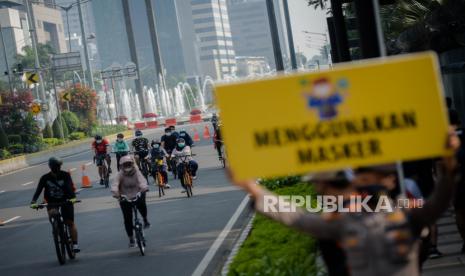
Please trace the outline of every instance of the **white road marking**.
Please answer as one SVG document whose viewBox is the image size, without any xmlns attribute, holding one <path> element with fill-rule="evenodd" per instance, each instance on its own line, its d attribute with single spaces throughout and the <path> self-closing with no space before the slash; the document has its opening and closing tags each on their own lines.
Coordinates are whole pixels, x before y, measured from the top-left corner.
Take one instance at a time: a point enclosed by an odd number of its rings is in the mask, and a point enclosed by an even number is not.
<svg viewBox="0 0 465 276">
<path fill-rule="evenodd" d="M 89 162 L 85 164 L 85 166 L 89 166 L 93 164 L 93 162 Z"/>
<path fill-rule="evenodd" d="M 4 221 L 3 224 L 6 224 L 16 220 L 22 217 L 20 216 L 16 216 L 14 217 Z"/>
<path fill-rule="evenodd" d="M 82 191 L 84 189 L 81 188 L 79 189 L 77 189 L 75 193 L 78 193 Z"/>
<path fill-rule="evenodd" d="M 76 171 L 76 168 L 73 168 L 69 170 L 71 172 Z"/>
<path fill-rule="evenodd" d="M 195 270 L 192 274 L 194 276 L 201 276 L 204 272 L 208 265 L 211 261 L 221 245 L 227 236 L 239 217 L 249 201 L 249 197 L 250 196 L 246 195 L 239 206 L 222 231 L 207 252 Z"/>
<path fill-rule="evenodd" d="M 30 185 L 34 183 L 35 182 L 32 181 L 22 184 L 22 186 L 26 186 Z"/>
<path fill-rule="evenodd" d="M 0 190 L 0 194 L 4 193 L 5 191 L 6 190 L 2 190 L 1 192 Z"/>
</svg>

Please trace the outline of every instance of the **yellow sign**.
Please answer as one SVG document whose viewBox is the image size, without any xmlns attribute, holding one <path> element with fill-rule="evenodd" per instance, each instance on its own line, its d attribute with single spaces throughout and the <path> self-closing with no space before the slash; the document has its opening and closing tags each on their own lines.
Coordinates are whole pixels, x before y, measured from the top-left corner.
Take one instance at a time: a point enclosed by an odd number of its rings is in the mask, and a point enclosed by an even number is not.
<svg viewBox="0 0 465 276">
<path fill-rule="evenodd" d="M 215 87 L 218 106 L 221 111 L 223 137 L 227 148 L 230 165 L 238 179 L 257 177 L 270 177 L 337 169 L 439 156 L 447 153 L 444 147 L 447 129 L 447 122 L 441 80 L 439 75 L 437 57 L 430 53 L 371 60 L 366 62 L 341 65 L 331 71 L 283 76 L 257 81 L 220 85 Z"/>
<path fill-rule="evenodd" d="M 27 72 L 25 73 L 26 75 L 26 82 L 29 84 L 27 85 L 37 84 L 39 81 L 39 74 L 36 72 Z"/>
<path fill-rule="evenodd" d="M 33 103 L 31 107 L 31 112 L 35 115 L 39 114 L 41 112 L 41 108 L 40 104 L 36 103 Z"/>
<path fill-rule="evenodd" d="M 67 92 L 63 93 L 62 99 L 65 101 L 70 102 L 71 100 L 71 94 L 70 92 Z"/>
</svg>

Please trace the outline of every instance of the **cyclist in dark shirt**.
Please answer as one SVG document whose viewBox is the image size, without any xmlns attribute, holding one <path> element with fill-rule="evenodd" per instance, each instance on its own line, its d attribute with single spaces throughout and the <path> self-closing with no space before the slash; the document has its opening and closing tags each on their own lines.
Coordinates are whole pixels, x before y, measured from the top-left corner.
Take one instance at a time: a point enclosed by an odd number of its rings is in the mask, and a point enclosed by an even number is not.
<svg viewBox="0 0 465 276">
<path fill-rule="evenodd" d="M 73 205 L 76 201 L 76 197 L 73 186 L 73 182 L 70 173 L 61 170 L 62 161 L 57 158 L 53 157 L 49 159 L 48 165 L 51 171 L 41 177 L 32 199 L 30 207 L 36 209 L 38 208 L 37 200 L 42 192 L 44 190 L 44 200 L 48 203 L 66 203 L 60 207 L 64 222 L 71 228 L 71 237 L 73 241 L 73 249 L 75 252 L 79 252 L 77 228 L 74 222 L 74 209 Z M 56 211 L 56 207 L 47 207 L 49 217 Z"/>
<path fill-rule="evenodd" d="M 149 141 L 147 138 L 143 137 L 142 138 L 143 134 L 141 130 L 136 130 L 135 133 L 136 138 L 132 141 L 132 146 L 134 153 L 134 158 L 136 162 L 140 169 L 140 160 L 141 160 L 148 156 L 149 152 Z"/>
<path fill-rule="evenodd" d="M 179 138 L 183 138 L 188 146 L 192 147 L 193 143 L 193 141 L 191 137 L 187 132 L 188 131 L 182 130 L 179 133 Z"/>
<path fill-rule="evenodd" d="M 165 128 L 165 133 L 161 138 L 161 144 L 168 154 L 172 154 L 171 153 L 176 146 L 177 139 L 177 135 L 173 135 L 171 128 L 167 127 L 169 128 Z"/>
</svg>

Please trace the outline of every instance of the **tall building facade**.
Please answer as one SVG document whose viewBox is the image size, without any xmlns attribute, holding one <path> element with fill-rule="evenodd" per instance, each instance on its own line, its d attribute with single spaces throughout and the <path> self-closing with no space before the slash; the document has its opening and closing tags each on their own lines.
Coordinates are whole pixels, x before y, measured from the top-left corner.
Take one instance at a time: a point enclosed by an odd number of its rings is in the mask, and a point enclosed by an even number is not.
<svg viewBox="0 0 465 276">
<path fill-rule="evenodd" d="M 63 19 L 60 11 L 54 8 L 53 2 L 47 1 L 39 1 L 39 4 L 32 4 L 32 8 L 34 13 L 35 24 L 37 37 L 37 42 L 44 44 L 50 44 L 54 48 L 56 52 L 61 53 L 67 52 L 66 40 L 64 34 Z"/>
<path fill-rule="evenodd" d="M 271 35 L 266 4 L 266 0 L 228 0 L 229 19 L 233 38 L 234 48 L 237 56 L 248 57 L 265 57 L 270 67 L 275 68 L 274 54 L 271 39 Z M 276 18 L 281 49 L 285 60 L 287 59 L 289 50 L 286 38 L 287 36 L 283 18 L 283 13 L 281 1 L 274 1 Z"/>
<path fill-rule="evenodd" d="M 232 37 L 229 20 L 228 10 L 226 0 L 191 0 L 194 29 L 199 45 L 199 55 L 202 74 L 207 75 L 215 79 L 221 79 L 235 75 L 236 69 L 235 53 L 233 45 Z"/>
</svg>

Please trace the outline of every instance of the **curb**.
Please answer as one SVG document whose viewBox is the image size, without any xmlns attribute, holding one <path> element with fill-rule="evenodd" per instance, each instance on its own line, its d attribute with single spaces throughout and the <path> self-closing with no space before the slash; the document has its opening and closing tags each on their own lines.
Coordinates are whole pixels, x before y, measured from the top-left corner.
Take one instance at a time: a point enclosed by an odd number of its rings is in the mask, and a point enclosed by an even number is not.
<svg viewBox="0 0 465 276">
<path fill-rule="evenodd" d="M 221 275 L 223 276 L 227 276 L 228 275 L 230 266 L 232 262 L 236 256 L 238 252 L 249 235 L 252 229 L 254 219 L 255 219 L 256 214 L 254 213 L 240 235 L 233 247 L 221 271 Z"/>
</svg>

